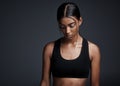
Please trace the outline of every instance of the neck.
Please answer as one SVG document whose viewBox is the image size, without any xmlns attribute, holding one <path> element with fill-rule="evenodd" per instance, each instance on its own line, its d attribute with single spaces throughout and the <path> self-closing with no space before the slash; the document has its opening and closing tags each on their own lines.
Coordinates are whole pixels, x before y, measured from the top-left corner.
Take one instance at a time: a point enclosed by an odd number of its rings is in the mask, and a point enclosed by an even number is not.
<svg viewBox="0 0 120 86">
<path fill-rule="evenodd" d="M 70 39 L 64 38 L 63 39 L 65 43 L 74 44 L 83 38 L 78 34 L 77 35 Z"/>
</svg>

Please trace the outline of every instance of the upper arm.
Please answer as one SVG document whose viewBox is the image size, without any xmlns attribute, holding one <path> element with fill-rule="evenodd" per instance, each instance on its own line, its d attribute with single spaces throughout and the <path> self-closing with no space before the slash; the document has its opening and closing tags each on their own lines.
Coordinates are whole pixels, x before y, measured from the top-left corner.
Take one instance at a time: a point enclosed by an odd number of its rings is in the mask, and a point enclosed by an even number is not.
<svg viewBox="0 0 120 86">
<path fill-rule="evenodd" d="M 52 54 L 54 43 L 52 42 L 47 44 L 46 44 L 43 50 L 42 59 L 42 80 L 47 80 L 48 81 L 50 77 L 50 59 Z"/>
<path fill-rule="evenodd" d="M 98 46 L 94 44 L 90 44 L 90 49 L 91 63 L 91 82 L 92 86 L 99 86 L 100 72 L 100 50 Z"/>
</svg>

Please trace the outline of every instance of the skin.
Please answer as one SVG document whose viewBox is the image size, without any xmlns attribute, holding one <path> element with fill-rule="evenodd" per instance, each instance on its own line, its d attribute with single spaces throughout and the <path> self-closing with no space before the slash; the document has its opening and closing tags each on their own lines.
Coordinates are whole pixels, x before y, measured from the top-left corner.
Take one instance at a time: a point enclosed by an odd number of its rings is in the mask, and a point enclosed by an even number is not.
<svg viewBox="0 0 120 86">
<path fill-rule="evenodd" d="M 68 17 L 64 17 L 59 21 L 59 25 L 60 29 L 64 36 L 61 40 L 60 53 L 62 57 L 63 58 L 67 60 L 72 60 L 76 58 L 81 52 L 81 46 L 82 46 L 81 44 L 83 40 L 83 39 L 79 33 L 79 27 L 80 27 L 82 23 L 82 19 L 81 16 L 79 20 L 72 16 Z M 91 65 L 90 78 L 90 82 L 91 82 L 90 86 L 99 86 L 100 70 L 100 51 L 99 47 L 95 44 L 89 41 L 88 42 L 89 52 L 89 56 L 91 61 Z M 40 86 L 50 86 L 50 61 L 52 54 L 54 46 L 54 41 L 47 43 L 44 48 L 43 51 L 43 61 L 42 74 L 42 78 L 40 84 Z M 85 85 L 87 78 L 65 78 L 53 77 L 53 85 L 56 86 L 85 86 Z M 78 44 L 76 46 L 76 40 Z"/>
</svg>

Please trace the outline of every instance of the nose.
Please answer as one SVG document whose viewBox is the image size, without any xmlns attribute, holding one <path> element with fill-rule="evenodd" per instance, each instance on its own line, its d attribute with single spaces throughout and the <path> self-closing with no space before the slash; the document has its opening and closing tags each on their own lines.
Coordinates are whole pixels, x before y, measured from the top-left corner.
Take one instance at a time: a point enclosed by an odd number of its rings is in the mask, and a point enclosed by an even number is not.
<svg viewBox="0 0 120 86">
<path fill-rule="evenodd" d="M 66 28 L 66 33 L 70 33 L 71 31 L 69 27 Z"/>
</svg>

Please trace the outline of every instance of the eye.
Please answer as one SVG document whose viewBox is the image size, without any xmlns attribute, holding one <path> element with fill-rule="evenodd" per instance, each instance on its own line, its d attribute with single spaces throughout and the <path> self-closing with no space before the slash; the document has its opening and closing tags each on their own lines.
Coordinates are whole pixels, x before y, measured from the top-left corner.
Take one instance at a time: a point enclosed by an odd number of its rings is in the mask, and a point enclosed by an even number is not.
<svg viewBox="0 0 120 86">
<path fill-rule="evenodd" d="M 71 28 L 73 28 L 75 25 L 75 23 L 72 23 L 68 26 Z"/>
<path fill-rule="evenodd" d="M 62 25 L 59 25 L 59 28 L 62 29 L 66 29 L 66 26 Z"/>
</svg>

